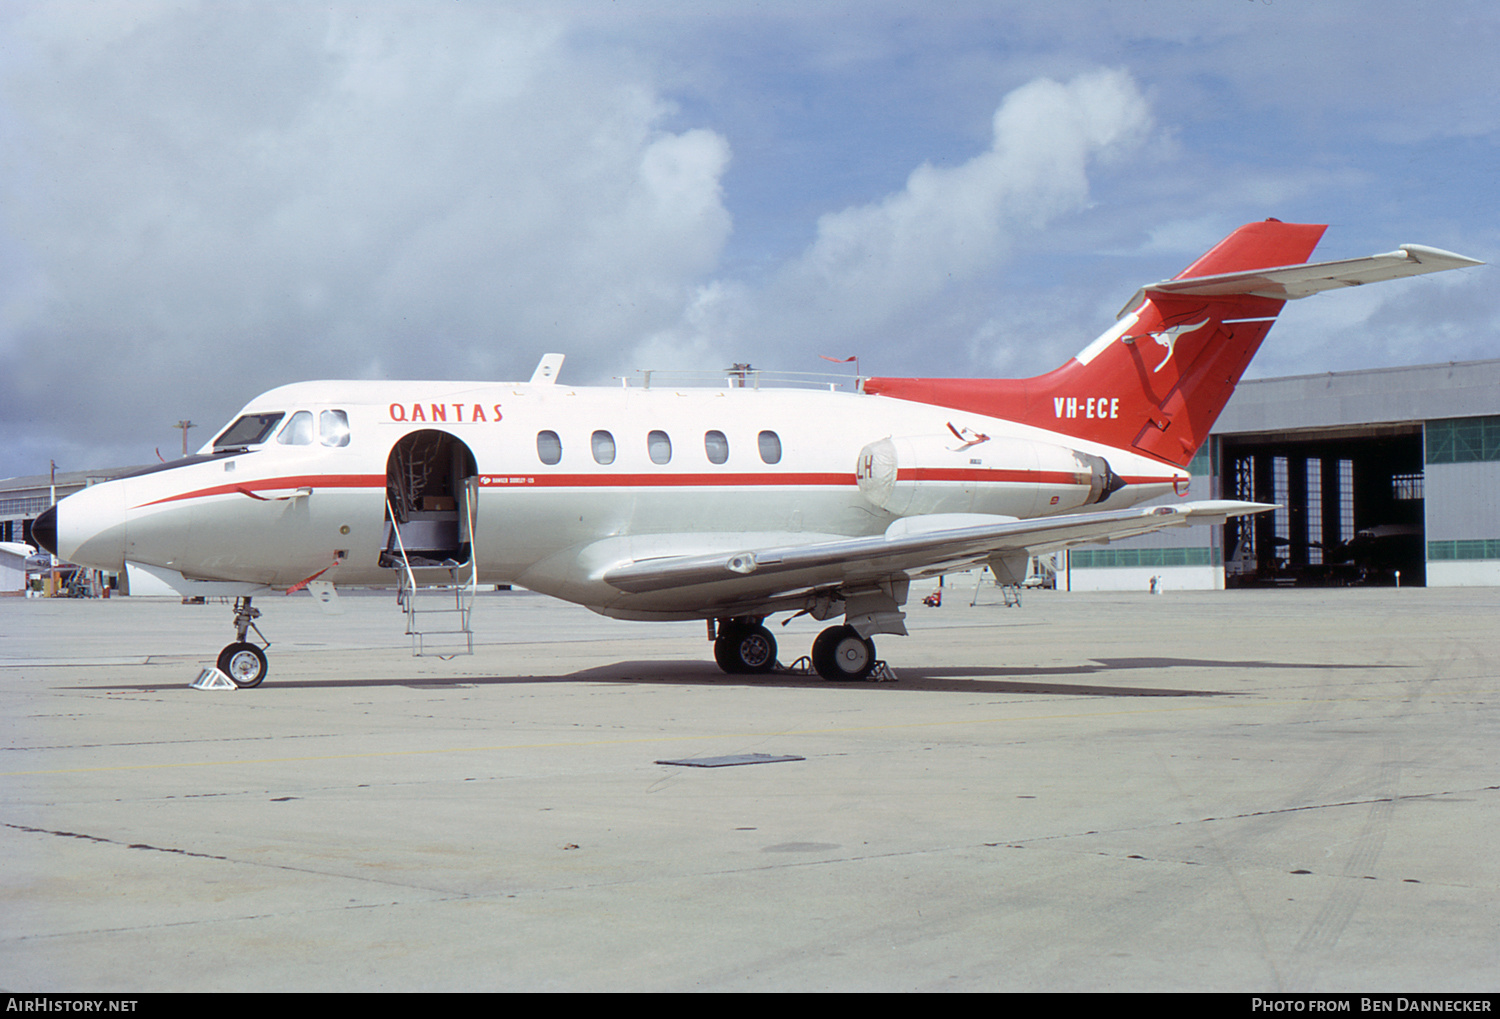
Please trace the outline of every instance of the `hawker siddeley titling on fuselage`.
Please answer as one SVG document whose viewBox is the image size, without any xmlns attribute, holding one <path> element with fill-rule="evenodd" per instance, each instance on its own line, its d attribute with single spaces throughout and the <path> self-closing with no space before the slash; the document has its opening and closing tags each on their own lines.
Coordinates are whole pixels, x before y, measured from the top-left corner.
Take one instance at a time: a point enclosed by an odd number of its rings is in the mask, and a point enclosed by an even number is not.
<svg viewBox="0 0 1500 1019">
<path fill-rule="evenodd" d="M 777 665 L 776 642 L 763 620 L 779 611 L 843 620 L 820 633 L 810 649 L 815 670 L 828 679 L 864 678 L 876 663 L 872 635 L 905 633 L 902 608 L 911 579 L 988 563 L 1000 578 L 1020 578 L 1028 557 L 1069 546 L 1257 512 L 1271 507 L 1230 500 L 1139 506 L 1187 487 L 1189 464 L 1286 300 L 1326 290 L 1482 263 L 1417 244 L 1367 258 L 1305 264 L 1325 227 L 1269 221 L 1244 225 L 1173 279 L 1142 288 L 1113 327 L 1058 370 L 1024 380 L 868 378 L 850 392 L 768 387 L 742 375 L 721 388 L 632 387 L 578 388 L 557 384 L 561 355 L 547 355 L 529 382 L 327 381 L 285 385 L 256 398 L 198 454 L 83 490 L 39 517 L 33 532 L 53 551 L 79 565 L 152 574 L 180 592 L 234 595 L 236 637 L 217 664 L 239 686 L 256 686 L 267 673 L 263 648 L 247 641 L 255 593 L 311 587 L 326 604 L 337 587 L 398 585 L 414 633 L 414 592 L 428 586 L 520 585 L 624 620 L 706 619 L 717 662 L 727 673 L 765 673 Z"/>
</svg>

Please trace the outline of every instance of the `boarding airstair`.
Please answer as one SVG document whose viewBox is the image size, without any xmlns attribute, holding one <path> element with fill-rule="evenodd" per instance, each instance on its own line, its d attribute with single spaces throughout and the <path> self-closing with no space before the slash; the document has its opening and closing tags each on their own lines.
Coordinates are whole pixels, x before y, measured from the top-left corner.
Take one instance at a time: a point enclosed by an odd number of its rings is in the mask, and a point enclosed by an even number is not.
<svg viewBox="0 0 1500 1019">
<path fill-rule="evenodd" d="M 433 554 L 429 542 L 416 541 L 417 548 L 408 547 L 407 534 L 435 529 L 424 525 L 448 523 L 453 511 L 434 511 L 429 520 L 411 513 L 403 523 L 388 500 L 390 537 L 383 563 L 397 572 L 397 602 L 407 616 L 406 633 L 412 637 L 412 655 L 448 657 L 473 653 L 472 612 L 478 585 L 477 560 L 474 544 L 477 479 L 468 479 L 457 517 L 459 545 L 468 552 L 465 562 L 455 555 Z"/>
</svg>

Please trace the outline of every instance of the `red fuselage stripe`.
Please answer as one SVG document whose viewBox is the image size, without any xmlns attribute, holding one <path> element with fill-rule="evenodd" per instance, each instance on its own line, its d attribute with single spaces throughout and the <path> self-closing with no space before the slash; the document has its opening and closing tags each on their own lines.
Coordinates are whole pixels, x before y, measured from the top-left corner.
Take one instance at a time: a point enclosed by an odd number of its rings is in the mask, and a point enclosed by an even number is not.
<svg viewBox="0 0 1500 1019">
<path fill-rule="evenodd" d="M 170 502 L 228 494 L 244 495 L 262 491 L 307 488 L 385 488 L 386 478 L 382 475 L 307 475 L 230 483 L 176 494 L 141 504 L 137 508 Z"/>
<path fill-rule="evenodd" d="M 738 473 L 566 474 L 480 474 L 480 487 L 542 486 L 547 487 L 640 487 L 646 488 L 748 486 L 846 486 L 856 483 L 853 473 Z"/>
<path fill-rule="evenodd" d="M 480 474 L 481 488 L 535 487 L 564 488 L 568 487 L 597 488 L 637 487 L 654 488 L 724 486 L 765 487 L 850 486 L 856 482 L 853 473 L 745 473 L 723 474 L 698 473 L 626 474 Z M 385 489 L 386 477 L 382 475 L 312 475 L 274 478 L 225 484 L 170 495 L 142 504 L 146 506 L 230 494 L 248 495 L 259 492 L 310 488 Z"/>
<path fill-rule="evenodd" d="M 853 473 L 793 473 L 527 474 L 480 474 L 481 488 L 545 487 L 550 488 L 675 488 L 736 486 L 747 487 L 782 487 L 849 486 L 857 483 Z M 248 494 L 304 488 L 385 489 L 387 479 L 382 475 L 303 475 L 223 484 L 171 495 L 144 503 L 138 507 L 230 494 Z M 1080 485 L 1079 477 L 1069 472 L 931 468 L 912 468 L 900 470 L 897 480 L 905 482 L 927 481 Z M 1176 479 L 1169 477 L 1125 477 L 1127 484 L 1171 484 Z"/>
<path fill-rule="evenodd" d="M 968 468 L 899 468 L 897 475 L 898 482 L 940 481 L 945 482 L 1019 483 L 1088 486 L 1087 474 L 1080 476 L 1072 472 Z"/>
</svg>

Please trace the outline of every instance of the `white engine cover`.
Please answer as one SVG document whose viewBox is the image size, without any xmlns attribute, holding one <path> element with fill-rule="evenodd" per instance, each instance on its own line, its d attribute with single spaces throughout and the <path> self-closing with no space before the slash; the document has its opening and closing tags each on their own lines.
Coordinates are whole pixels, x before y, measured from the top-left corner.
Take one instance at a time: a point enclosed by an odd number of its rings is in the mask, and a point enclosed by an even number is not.
<svg viewBox="0 0 1500 1019">
<path fill-rule="evenodd" d="M 859 490 L 872 505 L 898 516 L 941 513 L 978 513 L 1028 518 L 1072 511 L 1098 502 L 1122 485 L 1103 458 L 1060 446 L 1012 438 L 987 439 L 969 443 L 954 435 L 887 437 L 862 447 L 855 467 Z"/>
</svg>

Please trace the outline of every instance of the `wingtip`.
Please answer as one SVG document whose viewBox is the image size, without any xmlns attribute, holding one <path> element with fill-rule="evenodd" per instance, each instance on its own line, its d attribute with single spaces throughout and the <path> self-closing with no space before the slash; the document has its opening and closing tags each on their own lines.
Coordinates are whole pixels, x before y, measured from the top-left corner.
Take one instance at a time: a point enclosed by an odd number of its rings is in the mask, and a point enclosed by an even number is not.
<svg viewBox="0 0 1500 1019">
<path fill-rule="evenodd" d="M 1177 512 L 1192 516 L 1224 516 L 1231 517 L 1259 513 L 1282 508 L 1279 504 L 1262 503 L 1234 500 L 1202 500 L 1175 506 L 1165 506 L 1152 508 L 1149 512 Z"/>
<path fill-rule="evenodd" d="M 1480 266 L 1488 263 L 1442 249 L 1418 244 L 1401 244 L 1398 249 L 1408 258 L 1420 264 L 1442 264 L 1446 267 L 1454 268 Z"/>
</svg>

